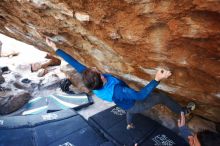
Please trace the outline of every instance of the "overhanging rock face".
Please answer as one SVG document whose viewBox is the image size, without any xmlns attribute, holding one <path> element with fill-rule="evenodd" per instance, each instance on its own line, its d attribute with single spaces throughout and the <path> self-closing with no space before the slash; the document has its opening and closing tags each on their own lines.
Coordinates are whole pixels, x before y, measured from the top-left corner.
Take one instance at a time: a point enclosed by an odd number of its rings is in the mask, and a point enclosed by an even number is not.
<svg viewBox="0 0 220 146">
<path fill-rule="evenodd" d="M 6 35 L 35 46 L 42 50 L 51 51 L 46 45 L 44 40 L 46 35 L 54 39 L 60 48 L 64 50 L 88 66 L 95 66 L 101 70 L 117 75 L 126 80 L 132 85 L 132 81 L 141 85 L 148 83 L 154 76 L 156 68 L 164 67 L 171 70 L 173 74 L 171 78 L 161 83 L 159 88 L 173 96 L 178 101 L 184 104 L 189 101 L 195 101 L 198 105 L 198 109 L 195 113 L 216 122 L 220 122 L 220 21 L 220 0 L 184 0 L 180 1 L 172 0 L 161 1 L 145 0 L 82 0 L 78 1 L 68 0 L 1 0 L 0 5 L 0 32 Z"/>
</svg>

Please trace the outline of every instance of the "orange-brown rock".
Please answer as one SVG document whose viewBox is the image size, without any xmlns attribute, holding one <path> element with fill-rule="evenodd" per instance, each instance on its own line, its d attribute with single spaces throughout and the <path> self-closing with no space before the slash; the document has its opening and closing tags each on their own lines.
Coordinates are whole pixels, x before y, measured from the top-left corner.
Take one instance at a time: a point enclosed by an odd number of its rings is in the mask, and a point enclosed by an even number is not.
<svg viewBox="0 0 220 146">
<path fill-rule="evenodd" d="M 158 88 L 173 96 L 176 100 L 183 104 L 189 101 L 195 101 L 199 107 L 194 113 L 216 122 L 220 122 L 220 47 L 220 0 L 214 0 L 129 0 L 82 0 L 78 1 L 68 0 L 34 0 L 30 1 L 22 0 L 2 0 L 0 4 L 0 32 L 4 34 L 35 46 L 42 50 L 51 52 L 44 40 L 47 35 L 56 42 L 59 47 L 89 67 L 95 66 L 101 70 L 117 75 L 126 80 L 132 85 L 138 83 L 142 86 L 154 77 L 155 68 L 164 67 L 171 70 L 173 74 L 171 78 L 161 83 Z"/>
<path fill-rule="evenodd" d="M 39 76 L 42 76 L 46 74 L 47 72 L 48 74 L 47 68 L 50 66 L 56 66 L 61 64 L 61 60 L 56 57 L 53 56 L 49 54 L 48 53 L 45 57 L 47 60 L 48 58 L 48 60 L 41 62 L 39 62 L 31 64 L 31 71 L 34 72 L 39 71 L 37 70 L 44 69 L 40 71 L 42 73 L 39 73 Z"/>
</svg>

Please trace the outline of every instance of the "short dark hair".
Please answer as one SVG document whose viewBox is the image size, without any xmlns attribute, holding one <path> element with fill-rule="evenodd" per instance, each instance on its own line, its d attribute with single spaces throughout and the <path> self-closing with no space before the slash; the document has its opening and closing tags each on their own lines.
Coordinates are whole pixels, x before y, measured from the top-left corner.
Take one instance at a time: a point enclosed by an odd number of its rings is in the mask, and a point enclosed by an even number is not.
<svg viewBox="0 0 220 146">
<path fill-rule="evenodd" d="M 101 78 L 101 74 L 91 69 L 85 69 L 87 70 L 83 71 L 82 76 L 83 82 L 88 89 L 91 90 L 97 90 L 103 87 L 103 82 Z"/>
<path fill-rule="evenodd" d="M 218 133 L 213 132 L 211 131 L 205 130 L 197 133 L 197 137 L 201 145 L 202 146 L 220 146 L 220 134 Z"/>
</svg>

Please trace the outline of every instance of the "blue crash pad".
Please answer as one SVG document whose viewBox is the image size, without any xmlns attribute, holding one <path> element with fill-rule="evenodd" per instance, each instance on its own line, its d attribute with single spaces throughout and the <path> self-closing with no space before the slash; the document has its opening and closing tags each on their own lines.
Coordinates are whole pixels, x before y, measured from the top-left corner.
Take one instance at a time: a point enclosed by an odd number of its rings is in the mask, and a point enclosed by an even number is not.
<svg viewBox="0 0 220 146">
<path fill-rule="evenodd" d="M 0 117 L 0 146 L 113 146 L 112 142 L 109 142 L 102 136 L 94 130 L 87 124 L 86 120 L 79 115 L 72 109 L 69 109 L 56 112 L 39 115 L 16 116 L 12 117 Z"/>
<path fill-rule="evenodd" d="M 188 145 L 183 138 L 179 137 L 177 134 L 153 120 L 145 116 L 138 114 L 134 117 L 133 124 L 134 122 L 135 128 L 133 129 L 127 130 L 126 127 L 127 126 L 126 121 L 126 112 L 118 107 L 114 106 L 93 116 L 89 118 L 89 123 L 95 128 L 102 133 L 103 133 L 104 136 L 115 144 L 119 146 L 134 146 L 134 144 L 138 144 L 138 146 L 186 146 Z"/>
</svg>

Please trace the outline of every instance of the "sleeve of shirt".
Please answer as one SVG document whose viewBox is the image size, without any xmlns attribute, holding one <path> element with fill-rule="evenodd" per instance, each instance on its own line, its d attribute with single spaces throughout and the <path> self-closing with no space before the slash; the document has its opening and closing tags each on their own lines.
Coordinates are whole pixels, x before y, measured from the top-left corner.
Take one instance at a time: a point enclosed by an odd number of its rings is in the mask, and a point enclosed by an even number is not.
<svg viewBox="0 0 220 146">
<path fill-rule="evenodd" d="M 126 86 L 121 85 L 117 85 L 115 88 L 115 90 L 116 94 L 115 94 L 118 99 L 128 99 L 139 100 L 143 100 L 147 98 L 156 87 L 156 86 L 160 83 L 155 80 L 152 80 L 151 82 L 144 87 L 139 91 L 135 91 L 135 90 Z"/>
<path fill-rule="evenodd" d="M 183 127 L 179 127 L 179 130 L 182 137 L 187 141 L 188 141 L 188 136 L 191 136 L 192 134 L 192 133 L 188 127 L 186 126 L 181 126 Z"/>
<path fill-rule="evenodd" d="M 56 54 L 61 57 L 74 68 L 78 71 L 76 72 L 82 73 L 85 69 L 86 71 L 87 67 L 80 63 L 71 56 L 63 51 L 59 49 L 56 51 Z"/>
</svg>

